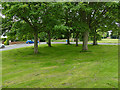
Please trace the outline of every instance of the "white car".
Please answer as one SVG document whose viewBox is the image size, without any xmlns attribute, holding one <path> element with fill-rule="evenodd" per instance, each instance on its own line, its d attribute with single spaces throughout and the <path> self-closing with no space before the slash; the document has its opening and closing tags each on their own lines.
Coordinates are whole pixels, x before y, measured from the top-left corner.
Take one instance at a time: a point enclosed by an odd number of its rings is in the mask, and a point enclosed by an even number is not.
<svg viewBox="0 0 120 90">
<path fill-rule="evenodd" d="M 5 45 L 4 44 L 0 44 L 0 49 L 5 48 Z"/>
</svg>

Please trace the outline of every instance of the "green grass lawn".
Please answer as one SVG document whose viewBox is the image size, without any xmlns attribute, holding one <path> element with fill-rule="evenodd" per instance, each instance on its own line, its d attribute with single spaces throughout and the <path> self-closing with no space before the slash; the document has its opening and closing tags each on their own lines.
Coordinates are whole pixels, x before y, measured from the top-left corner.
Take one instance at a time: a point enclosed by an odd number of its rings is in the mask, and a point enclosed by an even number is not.
<svg viewBox="0 0 120 90">
<path fill-rule="evenodd" d="M 97 42 L 99 43 L 118 43 L 118 39 L 103 39 L 100 41 Z"/>
<path fill-rule="evenodd" d="M 3 76 L 3 88 L 117 88 L 118 86 L 118 46 L 112 45 L 102 45 L 95 46 L 89 45 L 89 52 L 80 52 L 81 50 L 81 44 L 78 48 L 74 45 L 68 45 L 54 44 L 53 47 L 49 47 L 46 45 L 40 45 L 39 48 L 40 53 L 36 55 L 34 54 L 33 53 L 33 47 L 29 47 L 11 50 L 2 52 L 3 54 L 2 58 L 3 58 L 2 64 Z"/>
<path fill-rule="evenodd" d="M 99 40 L 96 42 L 101 43 L 118 43 L 118 39 L 103 39 L 99 41 Z M 66 39 L 61 39 L 63 40 L 52 40 L 52 42 L 66 42 Z M 89 43 L 93 43 L 93 41 L 89 41 Z M 73 40 L 70 40 L 70 42 L 73 42 Z M 79 42 L 81 42 L 80 40 Z"/>
</svg>

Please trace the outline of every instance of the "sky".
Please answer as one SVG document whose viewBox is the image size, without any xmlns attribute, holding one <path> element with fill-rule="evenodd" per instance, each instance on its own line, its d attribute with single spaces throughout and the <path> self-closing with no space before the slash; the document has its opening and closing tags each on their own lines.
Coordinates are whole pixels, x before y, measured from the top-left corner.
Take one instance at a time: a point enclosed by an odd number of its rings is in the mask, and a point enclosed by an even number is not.
<svg viewBox="0 0 120 90">
<path fill-rule="evenodd" d="M 4 19 L 5 17 L 5 15 L 2 15 L 2 14 L 1 10 L 2 12 L 2 7 L 0 3 L 0 17 L 1 15 Z"/>
<path fill-rule="evenodd" d="M 5 17 L 5 15 L 2 15 L 1 11 L 0 13 L 0 17 L 1 15 L 4 19 Z"/>
</svg>

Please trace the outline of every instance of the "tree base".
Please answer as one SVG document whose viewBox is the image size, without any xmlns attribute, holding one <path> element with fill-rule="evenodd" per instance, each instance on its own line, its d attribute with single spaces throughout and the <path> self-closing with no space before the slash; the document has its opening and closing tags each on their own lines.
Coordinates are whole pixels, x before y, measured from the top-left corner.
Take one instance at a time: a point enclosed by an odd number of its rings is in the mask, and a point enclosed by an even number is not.
<svg viewBox="0 0 120 90">
<path fill-rule="evenodd" d="M 40 52 L 35 52 L 34 50 L 34 54 L 38 54 Z"/>
<path fill-rule="evenodd" d="M 93 52 L 91 51 L 85 50 L 81 50 L 80 53 L 85 52 Z"/>
<path fill-rule="evenodd" d="M 95 45 L 99 45 L 97 44 L 92 44 Z"/>
<path fill-rule="evenodd" d="M 65 44 L 68 45 L 73 45 L 71 44 Z"/>
</svg>

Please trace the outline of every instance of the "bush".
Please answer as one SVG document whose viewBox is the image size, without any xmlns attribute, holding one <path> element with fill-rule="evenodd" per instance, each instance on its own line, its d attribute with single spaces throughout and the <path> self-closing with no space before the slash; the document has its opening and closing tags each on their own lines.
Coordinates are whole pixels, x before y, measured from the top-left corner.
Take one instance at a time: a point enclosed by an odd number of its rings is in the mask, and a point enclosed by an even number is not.
<svg viewBox="0 0 120 90">
<path fill-rule="evenodd" d="M 102 36 L 98 34 L 96 34 L 97 40 L 99 40 L 99 42 L 102 38 Z M 94 40 L 94 36 L 89 36 L 89 41 L 93 41 Z"/>
<path fill-rule="evenodd" d="M 2 42 L 3 40 L 5 43 L 6 39 L 7 38 L 2 38 Z"/>
<path fill-rule="evenodd" d="M 98 34 L 97 35 L 97 40 L 101 40 L 102 38 L 102 36 Z"/>
<path fill-rule="evenodd" d="M 45 39 L 40 39 L 40 42 L 45 42 Z"/>
<path fill-rule="evenodd" d="M 4 43 L 4 45 L 9 45 L 9 40 L 6 40 Z"/>
</svg>

